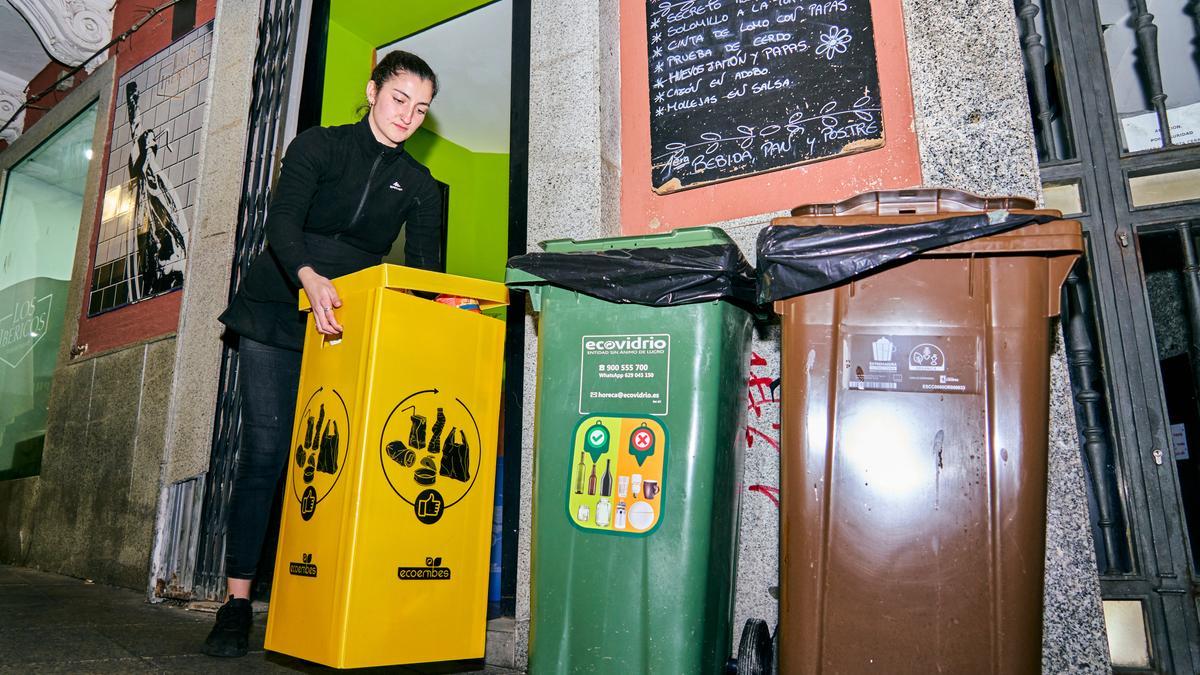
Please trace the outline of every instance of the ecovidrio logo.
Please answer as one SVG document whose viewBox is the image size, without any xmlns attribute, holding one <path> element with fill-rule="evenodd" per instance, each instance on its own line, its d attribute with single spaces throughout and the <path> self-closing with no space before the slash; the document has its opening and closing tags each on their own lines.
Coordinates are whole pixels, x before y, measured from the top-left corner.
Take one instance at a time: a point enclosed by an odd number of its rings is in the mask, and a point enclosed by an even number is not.
<svg viewBox="0 0 1200 675">
<path fill-rule="evenodd" d="M 665 337 L 654 335 L 646 336 L 630 336 L 600 337 L 593 339 L 585 339 L 584 346 L 588 351 L 635 350 L 665 350 L 669 344 Z"/>
</svg>

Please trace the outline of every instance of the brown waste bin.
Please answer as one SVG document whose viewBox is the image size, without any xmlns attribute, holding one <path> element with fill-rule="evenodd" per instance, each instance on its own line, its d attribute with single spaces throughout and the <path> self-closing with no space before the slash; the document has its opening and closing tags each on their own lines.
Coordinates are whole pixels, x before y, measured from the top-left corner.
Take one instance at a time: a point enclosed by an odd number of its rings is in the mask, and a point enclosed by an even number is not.
<svg viewBox="0 0 1200 675">
<path fill-rule="evenodd" d="M 779 673 L 1031 673 L 1040 671 L 1047 460 L 1050 320 L 1059 314 L 1060 285 L 1083 249 L 1080 223 L 1058 219 L 925 252 L 906 262 L 824 290 L 775 302 L 782 321 L 781 589 Z M 1001 209 L 1061 217 L 1057 211 L 1029 211 L 1035 204 L 1023 199 L 988 200 L 952 191 L 925 190 L 866 194 L 838 204 L 801 207 L 772 225 L 831 226 L 925 222 L 948 217 L 940 214 Z"/>
</svg>

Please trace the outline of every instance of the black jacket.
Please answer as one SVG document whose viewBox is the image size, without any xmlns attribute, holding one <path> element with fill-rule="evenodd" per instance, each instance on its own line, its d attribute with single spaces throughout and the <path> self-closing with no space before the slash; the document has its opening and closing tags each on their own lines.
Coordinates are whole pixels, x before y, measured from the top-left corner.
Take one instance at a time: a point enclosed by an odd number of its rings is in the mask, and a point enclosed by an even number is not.
<svg viewBox="0 0 1200 675">
<path fill-rule="evenodd" d="M 334 127 L 313 127 L 296 136 L 287 149 L 266 222 L 267 247 L 254 261 L 236 296 L 219 320 L 239 334 L 270 345 L 295 350 L 302 349 L 306 316 L 297 310 L 299 287 L 298 270 L 306 265 L 330 279 L 381 263 L 402 228 L 406 226 L 405 254 L 406 266 L 442 271 L 441 230 L 442 196 L 428 170 L 403 149 L 403 145 L 393 148 L 377 142 L 365 118 L 358 123 Z"/>
</svg>

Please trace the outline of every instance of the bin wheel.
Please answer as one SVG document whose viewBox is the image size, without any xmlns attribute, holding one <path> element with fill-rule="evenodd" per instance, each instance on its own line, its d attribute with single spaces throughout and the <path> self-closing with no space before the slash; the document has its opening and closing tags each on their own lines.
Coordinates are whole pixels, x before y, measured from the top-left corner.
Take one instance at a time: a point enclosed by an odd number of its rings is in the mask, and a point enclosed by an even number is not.
<svg viewBox="0 0 1200 675">
<path fill-rule="evenodd" d="M 772 660 L 771 656 L 772 644 L 769 628 L 765 621 L 758 619 L 748 619 L 743 629 L 739 643 L 736 675 L 767 675 L 771 667 Z"/>
</svg>

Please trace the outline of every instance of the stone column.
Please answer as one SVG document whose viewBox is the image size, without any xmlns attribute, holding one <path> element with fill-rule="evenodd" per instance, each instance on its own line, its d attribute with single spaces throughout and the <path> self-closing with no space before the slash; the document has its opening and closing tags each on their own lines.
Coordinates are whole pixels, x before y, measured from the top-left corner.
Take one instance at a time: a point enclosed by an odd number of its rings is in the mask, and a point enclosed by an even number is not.
<svg viewBox="0 0 1200 675">
<path fill-rule="evenodd" d="M 540 250 L 537 242 L 553 238 L 588 239 L 618 234 L 618 182 L 620 162 L 619 126 L 618 11 L 615 2 L 556 0 L 533 0 L 531 18 L 529 121 L 528 241 L 531 252 Z M 515 666 L 524 667 L 528 658 L 531 513 L 532 496 L 529 490 L 521 490 L 516 611 Z M 537 377 L 537 336 L 534 316 L 526 315 L 524 418 L 521 454 L 521 485 L 532 485 L 534 411 Z"/>
<path fill-rule="evenodd" d="M 924 183 L 928 186 L 955 188 L 983 195 L 1017 195 L 1040 198 L 1042 189 L 1013 4 L 1002 0 L 903 0 L 917 130 Z M 1051 363 L 1052 376 L 1043 629 L 1043 672 L 1107 672 L 1110 668 L 1084 476 L 1060 324 Z"/>
<path fill-rule="evenodd" d="M 226 305 L 244 170 L 242 163 L 228 158 L 241 158 L 245 152 L 251 93 L 252 70 L 258 38 L 259 3 L 220 2 L 216 13 L 210 75 L 210 94 L 199 175 L 198 217 L 193 230 L 177 342 L 175 374 L 164 464 L 163 485 L 205 472 L 208 466 L 220 368 L 222 325 L 215 319 Z"/>
</svg>

